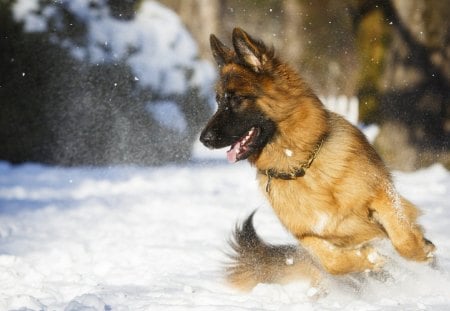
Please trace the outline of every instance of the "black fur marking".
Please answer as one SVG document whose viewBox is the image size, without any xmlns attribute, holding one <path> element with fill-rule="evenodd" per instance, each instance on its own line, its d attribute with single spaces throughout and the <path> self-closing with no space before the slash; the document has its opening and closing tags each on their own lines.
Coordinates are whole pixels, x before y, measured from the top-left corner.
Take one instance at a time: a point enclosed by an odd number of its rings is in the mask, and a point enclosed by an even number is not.
<svg viewBox="0 0 450 311">
<path fill-rule="evenodd" d="M 274 135 L 276 131 L 276 126 L 274 122 L 264 115 L 265 114 L 255 107 L 242 110 L 234 108 L 240 104 L 236 101 L 247 100 L 254 100 L 251 99 L 233 96 L 230 96 L 221 98 L 218 110 L 201 133 L 200 140 L 206 147 L 215 149 L 230 146 L 234 144 L 253 128 L 258 129 L 258 134 L 248 147 L 248 151 L 237 160 L 242 160 L 247 158 L 253 154 L 261 151 Z"/>
</svg>

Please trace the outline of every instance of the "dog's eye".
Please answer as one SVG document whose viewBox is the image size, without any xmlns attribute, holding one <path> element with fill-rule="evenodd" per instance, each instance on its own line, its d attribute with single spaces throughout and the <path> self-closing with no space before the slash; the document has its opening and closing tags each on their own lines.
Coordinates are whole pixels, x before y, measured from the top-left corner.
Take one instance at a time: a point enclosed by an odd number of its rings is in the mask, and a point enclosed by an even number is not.
<svg viewBox="0 0 450 311">
<path fill-rule="evenodd" d="M 230 104 L 235 105 L 233 104 L 238 104 L 240 101 L 240 97 L 235 95 L 234 95 L 230 97 L 229 100 Z"/>
<path fill-rule="evenodd" d="M 234 109 L 238 108 L 243 98 L 233 93 L 225 92 L 222 96 L 218 94 L 216 94 L 216 101 L 220 107 L 221 105 L 225 110 Z"/>
<path fill-rule="evenodd" d="M 243 99 L 241 96 L 234 94 L 232 95 L 230 95 L 229 99 L 228 97 L 228 102 L 231 107 L 231 108 L 235 108 L 239 107 Z"/>
</svg>

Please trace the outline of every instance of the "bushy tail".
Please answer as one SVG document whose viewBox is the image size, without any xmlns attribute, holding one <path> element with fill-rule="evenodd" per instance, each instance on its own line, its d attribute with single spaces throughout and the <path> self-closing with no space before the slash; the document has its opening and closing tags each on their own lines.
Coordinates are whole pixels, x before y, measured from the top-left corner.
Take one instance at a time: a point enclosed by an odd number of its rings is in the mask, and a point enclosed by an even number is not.
<svg viewBox="0 0 450 311">
<path fill-rule="evenodd" d="M 308 252 L 299 245 L 272 245 L 265 242 L 257 235 L 253 225 L 253 217 L 256 211 L 246 219 L 242 225 L 236 225 L 233 237 L 229 243 L 234 252 L 229 256 L 232 260 L 226 271 L 228 280 L 232 285 L 243 290 L 250 290 L 259 283 L 278 283 L 283 284 L 296 279 L 309 279 L 314 287 L 319 282 L 322 274 L 320 269 Z"/>
</svg>

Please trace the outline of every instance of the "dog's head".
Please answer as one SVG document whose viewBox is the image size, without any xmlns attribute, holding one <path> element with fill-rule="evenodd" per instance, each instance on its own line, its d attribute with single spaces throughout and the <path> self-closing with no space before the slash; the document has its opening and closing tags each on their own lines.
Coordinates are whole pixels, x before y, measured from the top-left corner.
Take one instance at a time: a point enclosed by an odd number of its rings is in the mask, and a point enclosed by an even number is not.
<svg viewBox="0 0 450 311">
<path fill-rule="evenodd" d="M 254 39 L 241 29 L 235 28 L 233 32 L 232 39 L 234 50 L 227 47 L 212 34 L 210 38 L 212 53 L 219 67 L 220 75 L 216 88 L 218 109 L 202 132 L 200 137 L 201 143 L 210 148 L 220 148 L 232 146 L 227 155 L 229 162 L 234 162 L 245 159 L 252 155 L 259 153 L 273 137 L 276 131 L 276 124 L 261 108 L 261 100 L 266 94 L 264 88 L 270 87 L 264 84 L 274 65 L 273 51 L 269 49 L 260 41 Z"/>
</svg>

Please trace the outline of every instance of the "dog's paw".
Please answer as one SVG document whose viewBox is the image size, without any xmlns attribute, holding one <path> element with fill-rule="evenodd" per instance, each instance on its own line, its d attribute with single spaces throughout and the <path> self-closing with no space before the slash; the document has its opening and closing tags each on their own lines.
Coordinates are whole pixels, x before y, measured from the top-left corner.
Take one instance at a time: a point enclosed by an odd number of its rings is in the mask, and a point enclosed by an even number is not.
<svg viewBox="0 0 450 311">
<path fill-rule="evenodd" d="M 370 247 L 364 247 L 361 251 L 362 256 L 364 256 L 368 263 L 369 268 L 367 270 L 376 272 L 382 270 L 383 267 L 387 261 L 386 257 L 377 252 L 374 248 Z"/>
</svg>

